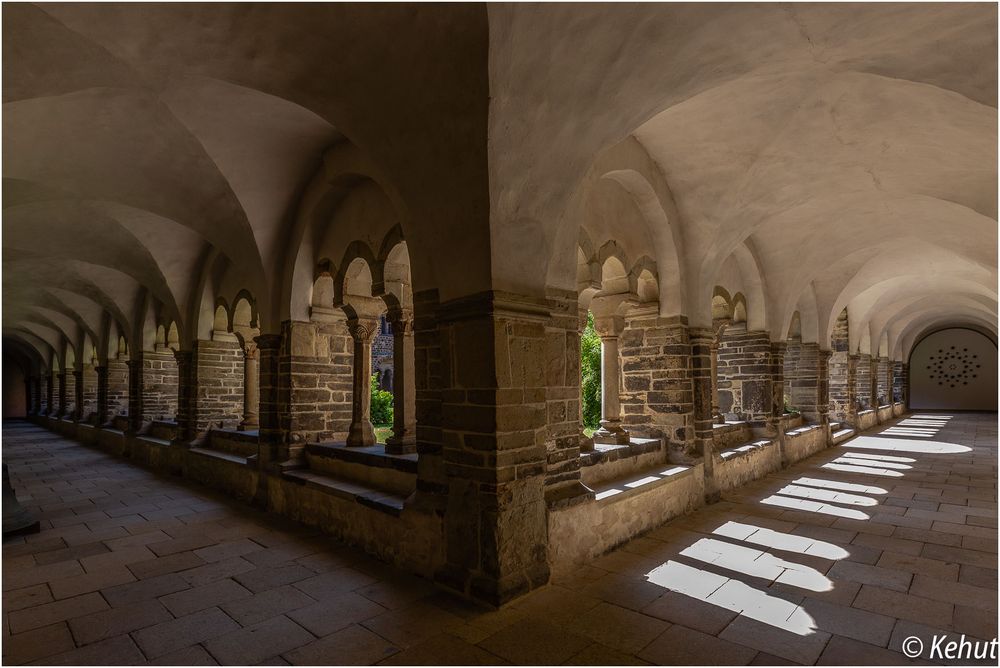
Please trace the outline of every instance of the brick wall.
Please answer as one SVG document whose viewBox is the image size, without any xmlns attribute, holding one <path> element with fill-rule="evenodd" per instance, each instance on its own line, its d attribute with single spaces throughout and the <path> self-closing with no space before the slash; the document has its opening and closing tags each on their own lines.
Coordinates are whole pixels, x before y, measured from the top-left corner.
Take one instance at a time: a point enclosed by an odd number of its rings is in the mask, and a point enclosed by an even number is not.
<svg viewBox="0 0 1000 668">
<path fill-rule="evenodd" d="M 675 446 L 688 447 L 694 437 L 693 428 L 694 409 L 690 362 L 691 348 L 686 320 L 682 318 L 661 318 L 655 312 L 647 315 L 635 315 L 628 317 L 619 344 L 622 374 L 621 400 L 623 412 L 623 425 L 634 435 L 644 437 L 664 437 Z"/>
<path fill-rule="evenodd" d="M 216 340 L 210 341 L 200 340 L 195 342 L 193 362 L 196 366 L 197 389 L 196 402 L 196 432 L 202 432 L 210 428 L 236 429 L 243 416 L 243 394 L 244 357 L 240 344 L 236 341 Z"/>
<path fill-rule="evenodd" d="M 783 379 L 783 395 L 788 398 L 788 401 L 791 406 L 797 409 L 801 408 L 794 398 L 793 391 L 795 380 L 798 376 L 799 371 L 798 367 L 802 349 L 802 345 L 801 341 L 796 339 L 787 342 L 784 358 Z"/>
<path fill-rule="evenodd" d="M 353 341 L 346 327 L 346 319 L 338 314 L 329 321 L 319 322 L 285 322 L 284 327 L 284 339 L 279 364 L 279 390 L 282 396 L 282 428 L 293 442 L 341 441 L 346 439 L 351 420 L 353 357 Z"/>
<path fill-rule="evenodd" d="M 436 320 L 436 311 L 439 302 L 436 290 L 415 292 L 413 297 L 414 315 L 414 363 L 415 409 L 418 460 L 417 493 L 421 505 L 444 508 L 448 491 L 442 453 L 442 399 L 444 366 L 442 356 L 441 339 Z"/>
<path fill-rule="evenodd" d="M 904 368 L 904 364 L 899 361 L 894 361 L 892 364 L 892 385 L 893 401 L 898 402 L 903 401 L 903 392 L 905 383 Z"/>
<path fill-rule="evenodd" d="M 177 364 L 172 351 L 168 347 L 154 351 L 143 351 L 141 361 L 142 383 L 142 416 L 144 421 L 159 420 L 173 421 L 176 417 L 178 397 L 178 375 Z"/>
<path fill-rule="evenodd" d="M 97 410 L 97 373 L 94 367 L 90 365 L 86 365 L 83 369 L 81 378 L 82 382 L 82 399 L 83 401 L 80 414 L 82 421 L 87 421 L 91 415 L 95 414 Z"/>
<path fill-rule="evenodd" d="M 877 395 L 878 405 L 885 405 L 891 403 L 891 391 L 890 362 L 888 358 L 884 357 L 880 357 L 877 361 Z"/>
<path fill-rule="evenodd" d="M 870 354 L 859 354 L 855 376 L 855 389 L 859 410 L 864 410 L 873 408 L 872 386 L 872 359 Z"/>
<path fill-rule="evenodd" d="M 128 368 L 127 363 L 124 359 L 109 359 L 107 363 L 108 371 L 108 415 L 109 419 L 115 415 L 128 415 Z"/>
<path fill-rule="evenodd" d="M 832 353 L 829 364 L 829 379 L 830 411 L 834 420 L 847 422 L 852 424 L 855 420 L 856 407 L 854 403 L 855 377 L 854 373 L 855 365 L 850 359 L 849 350 L 849 326 L 846 308 L 841 313 L 836 322 L 831 337 L 831 347 Z"/>
<path fill-rule="evenodd" d="M 771 349 L 769 338 L 765 332 L 747 332 L 744 322 L 727 327 L 719 342 L 717 367 L 719 404 L 722 414 L 734 414 L 750 422 L 761 425 L 767 422 L 771 414 L 772 388 L 770 361 Z"/>
<path fill-rule="evenodd" d="M 61 376 L 63 379 L 63 384 L 60 388 L 60 397 L 63 417 L 72 417 L 76 406 L 76 378 L 72 371 L 67 371 Z"/>
<path fill-rule="evenodd" d="M 561 489 L 577 486 L 580 479 L 580 445 L 582 426 L 580 417 L 581 403 L 581 342 L 578 298 L 576 292 L 550 293 L 553 311 L 550 321 L 545 328 L 545 372 L 547 427 L 545 438 L 547 494 L 551 497 Z"/>
<path fill-rule="evenodd" d="M 794 377 L 790 380 L 791 398 L 792 405 L 799 410 L 805 419 L 810 422 L 820 422 L 820 409 L 819 346 L 815 343 L 805 343 L 798 346 Z"/>
</svg>

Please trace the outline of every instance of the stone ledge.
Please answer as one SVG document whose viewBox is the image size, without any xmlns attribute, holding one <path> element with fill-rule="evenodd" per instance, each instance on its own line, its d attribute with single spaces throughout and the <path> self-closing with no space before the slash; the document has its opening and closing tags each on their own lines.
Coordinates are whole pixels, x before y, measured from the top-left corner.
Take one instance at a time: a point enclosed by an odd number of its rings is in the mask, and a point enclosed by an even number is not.
<svg viewBox="0 0 1000 668">
<path fill-rule="evenodd" d="M 855 435 L 856 431 L 852 428 L 846 428 L 832 432 L 831 441 L 834 446 L 849 439 Z"/>
<path fill-rule="evenodd" d="M 147 435 L 135 436 L 136 441 L 146 443 L 151 445 L 158 446 L 168 447 L 171 445 L 171 441 L 166 439 L 159 438 Z"/>
<path fill-rule="evenodd" d="M 822 426 L 819 424 L 805 424 L 796 428 L 785 432 L 786 436 L 793 437 L 801 435 L 820 428 Z"/>
<path fill-rule="evenodd" d="M 676 481 L 692 473 L 694 467 L 674 465 L 667 463 L 634 474 L 605 483 L 595 488 L 595 500 L 599 503 L 612 503 Z"/>
<path fill-rule="evenodd" d="M 356 483 L 339 479 L 330 475 L 325 475 L 305 470 L 285 471 L 282 476 L 286 479 L 350 501 L 354 501 L 358 503 L 397 517 L 401 514 L 405 500 L 402 496 L 391 494 Z"/>
<path fill-rule="evenodd" d="M 317 443 L 306 445 L 306 450 L 309 454 L 320 457 L 328 457 L 347 462 L 369 466 L 393 469 L 416 475 L 417 471 L 417 453 L 400 455 L 390 454 L 385 451 L 385 446 L 381 444 L 365 447 L 349 447 L 343 443 Z"/>
<path fill-rule="evenodd" d="M 746 456 L 755 451 L 763 449 L 774 445 L 773 439 L 759 439 L 734 448 L 729 448 L 718 453 L 718 458 L 724 461 L 728 461 L 737 458 Z"/>
<path fill-rule="evenodd" d="M 625 458 L 638 456 L 644 454 L 655 452 L 662 447 L 662 440 L 632 437 L 629 444 L 601 444 L 595 443 L 593 452 L 580 453 L 580 466 L 592 466 L 608 462 L 617 461 Z"/>
<path fill-rule="evenodd" d="M 212 458 L 242 466 L 248 466 L 248 459 L 243 457 L 219 451 L 196 447 L 192 447 L 187 450 L 193 454 Z"/>
</svg>

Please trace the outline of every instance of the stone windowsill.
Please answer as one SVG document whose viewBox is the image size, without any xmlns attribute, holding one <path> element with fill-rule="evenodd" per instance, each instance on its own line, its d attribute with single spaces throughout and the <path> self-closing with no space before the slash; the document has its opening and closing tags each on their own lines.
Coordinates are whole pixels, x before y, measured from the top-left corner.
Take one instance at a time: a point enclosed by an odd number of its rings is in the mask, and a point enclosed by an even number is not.
<svg viewBox="0 0 1000 668">
<path fill-rule="evenodd" d="M 713 424 L 713 432 L 717 431 L 721 433 L 727 433 L 731 431 L 736 431 L 751 425 L 745 421 L 726 421 L 725 423 L 719 424 Z"/>
<path fill-rule="evenodd" d="M 866 409 L 864 410 L 858 411 L 857 415 L 863 415 L 870 414 L 875 412 L 875 409 Z"/>
<path fill-rule="evenodd" d="M 209 434 L 218 434 L 230 440 L 241 442 L 257 444 L 259 438 L 259 430 L 246 430 L 242 431 L 231 429 L 225 429 L 213 428 L 209 430 Z"/>
<path fill-rule="evenodd" d="M 795 437 L 812 431 L 821 427 L 821 425 L 816 423 L 812 423 L 808 424 L 804 424 L 791 430 L 785 432 L 786 436 Z"/>
<path fill-rule="evenodd" d="M 775 441 L 768 439 L 760 439 L 734 448 L 730 448 L 717 453 L 717 459 L 724 461 L 728 461 L 733 459 L 747 456 L 754 452 L 773 446 Z"/>
<path fill-rule="evenodd" d="M 305 446 L 306 452 L 313 456 L 326 457 L 373 467 L 390 468 L 413 474 L 417 474 L 417 454 L 405 454 L 399 455 L 386 453 L 384 444 L 362 447 L 350 447 L 343 443 L 312 443 Z"/>
<path fill-rule="evenodd" d="M 693 471 L 693 467 L 666 463 L 657 466 L 651 470 L 630 475 L 624 478 L 607 482 L 595 488 L 595 500 L 599 503 L 616 502 L 636 494 L 642 493 L 660 485 L 677 481 Z"/>
<path fill-rule="evenodd" d="M 587 467 L 655 452 L 662 448 L 662 439 L 656 438 L 646 438 L 630 437 L 630 444 L 594 444 L 594 452 L 580 452 L 580 465 Z"/>
</svg>

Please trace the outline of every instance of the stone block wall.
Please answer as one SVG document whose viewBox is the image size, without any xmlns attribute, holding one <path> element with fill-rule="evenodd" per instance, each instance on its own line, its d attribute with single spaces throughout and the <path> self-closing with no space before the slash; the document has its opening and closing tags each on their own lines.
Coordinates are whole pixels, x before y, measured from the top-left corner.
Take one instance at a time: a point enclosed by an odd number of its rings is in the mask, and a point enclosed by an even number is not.
<svg viewBox="0 0 1000 668">
<path fill-rule="evenodd" d="M 63 380 L 60 389 L 60 404 L 62 417 L 72 418 L 76 407 L 76 377 L 72 371 L 69 371 L 60 376 Z"/>
<path fill-rule="evenodd" d="M 442 413 L 443 365 L 441 345 L 436 316 L 438 298 L 436 290 L 416 292 L 413 297 L 414 313 L 414 370 L 416 427 L 418 460 L 417 493 L 420 504 L 426 507 L 444 508 L 448 489 L 442 454 Z"/>
<path fill-rule="evenodd" d="M 874 407 L 874 398 L 872 395 L 872 384 L 873 380 L 872 371 L 872 359 L 870 354 L 861 354 L 857 356 L 857 363 L 855 375 L 855 386 L 856 400 L 858 404 L 859 410 L 866 410 Z"/>
<path fill-rule="evenodd" d="M 200 433 L 210 428 L 236 429 L 243 417 L 244 387 L 244 354 L 238 341 L 220 340 L 205 341 L 200 340 L 195 343 L 193 361 L 196 367 L 197 390 L 196 403 L 196 431 Z"/>
<path fill-rule="evenodd" d="M 690 364 L 691 348 L 686 320 L 681 318 L 661 318 L 654 312 L 629 316 L 619 342 L 622 373 L 622 387 L 621 398 L 624 426 L 633 435 L 642 437 L 665 438 L 673 446 L 688 447 L 694 437 L 693 428 L 694 403 Z"/>
<path fill-rule="evenodd" d="M 437 578 L 452 588 L 497 605 L 548 581 L 546 508 L 545 491 L 547 419 L 546 367 L 546 329 L 551 321 L 547 302 L 491 292 L 460 299 L 438 307 L 438 324 L 443 365 L 442 414 L 443 460 L 449 488 L 445 518 L 446 564 Z"/>
<path fill-rule="evenodd" d="M 899 402 L 903 401 L 903 392 L 905 383 L 904 372 L 904 364 L 899 361 L 892 361 L 892 393 L 894 402 Z"/>
<path fill-rule="evenodd" d="M 108 371 L 108 415 L 109 419 L 115 415 L 128 415 L 128 366 L 125 359 L 109 359 L 107 363 Z"/>
<path fill-rule="evenodd" d="M 815 423 L 820 421 L 821 417 L 820 402 L 820 378 L 819 359 L 820 353 L 818 343 L 806 343 L 798 346 L 798 357 L 795 367 L 795 376 L 790 379 L 791 398 L 792 406 L 799 410 L 805 420 Z"/>
<path fill-rule="evenodd" d="M 41 375 L 39 379 L 40 394 L 39 405 L 40 407 L 39 414 L 44 415 L 49 413 L 50 405 L 51 375 Z"/>
<path fill-rule="evenodd" d="M 790 406 L 797 409 L 801 407 L 794 400 L 793 392 L 795 380 L 798 376 L 799 371 L 798 367 L 802 349 L 802 344 L 800 340 L 789 340 L 786 347 L 783 364 L 783 395 L 788 398 Z"/>
<path fill-rule="evenodd" d="M 733 414 L 758 426 L 765 424 L 770 417 L 772 404 L 771 347 L 767 334 L 759 331 L 747 332 L 743 323 L 729 326 L 723 333 L 719 342 L 717 363 L 719 406 L 723 415 Z"/>
<path fill-rule="evenodd" d="M 157 351 L 143 351 L 141 361 L 142 383 L 142 416 L 144 421 L 159 420 L 173 421 L 176 417 L 178 405 L 178 373 L 177 364 L 171 349 L 159 346 Z"/>
<path fill-rule="evenodd" d="M 546 464 L 546 493 L 550 500 L 558 497 L 564 492 L 580 491 L 580 444 L 582 432 L 581 411 L 581 342 L 578 297 L 574 291 L 550 294 L 551 317 L 545 328 L 545 354 L 546 416 L 547 430 L 545 438 Z"/>
<path fill-rule="evenodd" d="M 282 352 L 279 361 L 279 373 L 282 428 L 293 443 L 332 441 L 342 441 L 346 439 L 351 423 L 353 387 L 353 342 L 346 325 L 346 317 L 337 313 L 326 320 L 314 322 L 288 322 L 284 324 Z"/>
<path fill-rule="evenodd" d="M 91 416 L 97 413 L 97 386 L 98 382 L 96 369 L 91 365 L 87 365 L 83 367 L 81 376 L 82 390 L 82 405 L 79 413 L 81 421 L 88 421 Z"/>
<path fill-rule="evenodd" d="M 833 420 L 854 424 L 856 420 L 855 391 L 855 362 L 851 360 L 849 348 L 848 315 L 846 309 L 841 312 L 836 322 L 831 337 L 831 347 L 832 353 L 829 363 L 829 378 L 830 412 Z"/>
<path fill-rule="evenodd" d="M 891 377 L 890 362 L 888 358 L 884 357 L 877 358 L 877 405 L 886 405 L 892 403 L 891 386 Z"/>
</svg>

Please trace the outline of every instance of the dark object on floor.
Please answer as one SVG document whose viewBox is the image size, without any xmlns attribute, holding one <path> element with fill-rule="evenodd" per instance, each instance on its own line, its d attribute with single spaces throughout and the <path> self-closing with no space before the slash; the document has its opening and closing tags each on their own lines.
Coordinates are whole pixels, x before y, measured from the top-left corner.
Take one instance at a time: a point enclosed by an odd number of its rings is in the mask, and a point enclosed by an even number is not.
<svg viewBox="0 0 1000 668">
<path fill-rule="evenodd" d="M 3 463 L 2 467 L 3 473 L 3 492 L 2 496 L 3 512 L 3 538 L 32 533 L 38 533 L 40 529 L 39 521 L 32 516 L 18 501 L 10 482 L 7 463 Z"/>
</svg>

